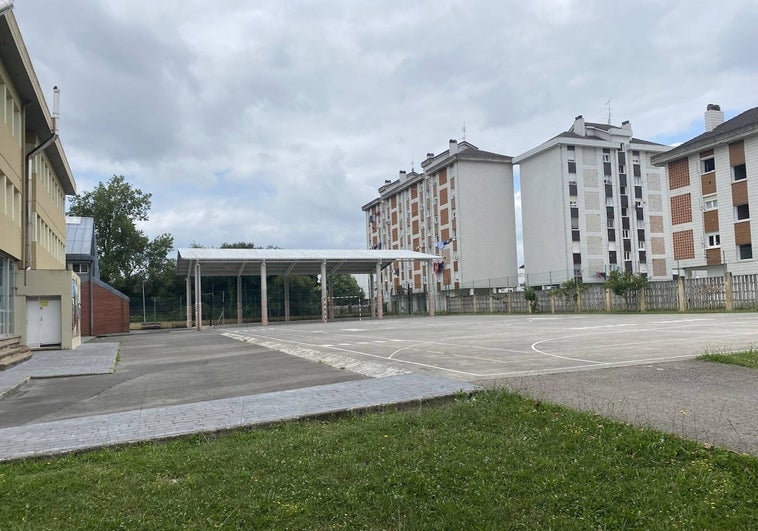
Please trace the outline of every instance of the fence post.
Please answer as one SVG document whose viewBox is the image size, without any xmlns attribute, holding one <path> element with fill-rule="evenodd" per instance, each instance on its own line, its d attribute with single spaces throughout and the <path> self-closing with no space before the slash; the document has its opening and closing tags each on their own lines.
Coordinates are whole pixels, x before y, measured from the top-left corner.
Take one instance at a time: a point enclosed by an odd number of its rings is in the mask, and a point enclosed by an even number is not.
<svg viewBox="0 0 758 531">
<path fill-rule="evenodd" d="M 641 288 L 639 298 L 640 312 L 645 312 L 647 308 L 646 299 L 647 289 L 645 288 Z"/>
<path fill-rule="evenodd" d="M 581 293 L 582 293 L 581 289 L 577 288 L 576 299 L 576 307 L 575 309 L 576 313 L 581 313 L 582 301 L 582 297 Z"/>
<path fill-rule="evenodd" d="M 684 312 L 686 309 L 686 300 L 685 293 L 684 280 L 682 277 L 678 277 L 677 282 L 677 288 L 679 307 L 679 312 Z"/>
<path fill-rule="evenodd" d="M 550 299 L 551 313 L 555 315 L 556 311 L 555 296 L 552 294 L 549 295 Z"/>
<path fill-rule="evenodd" d="M 733 293 L 732 272 L 725 272 L 724 281 L 726 311 L 733 311 Z"/>
<path fill-rule="evenodd" d="M 612 305 L 611 292 L 610 288 L 606 287 L 605 290 L 606 307 L 606 311 L 610 313 L 612 310 Z"/>
<path fill-rule="evenodd" d="M 509 314 L 513 313 L 512 304 L 512 296 L 513 292 L 508 292 L 507 301 L 507 311 Z"/>
</svg>

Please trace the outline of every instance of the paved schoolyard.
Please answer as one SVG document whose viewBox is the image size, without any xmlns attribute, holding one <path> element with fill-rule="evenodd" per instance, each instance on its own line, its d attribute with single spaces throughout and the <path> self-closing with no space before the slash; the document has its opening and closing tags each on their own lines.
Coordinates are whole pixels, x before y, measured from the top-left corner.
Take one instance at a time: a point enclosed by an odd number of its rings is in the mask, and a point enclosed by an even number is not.
<svg viewBox="0 0 758 531">
<path fill-rule="evenodd" d="M 232 327 L 220 331 L 228 337 L 372 376 L 406 372 L 423 373 L 470 381 L 612 367 L 692 358 L 707 351 L 731 351 L 758 346 L 758 313 L 718 314 L 627 314 L 446 316 L 321 323 L 294 323 L 270 326 Z"/>
<path fill-rule="evenodd" d="M 113 338 L 72 351 L 36 353 L 32 360 L 0 375 L 0 390 L 10 390 L 0 401 L 0 460 L 259 424 L 276 420 L 437 398 L 480 387 L 505 387 L 544 399 L 729 448 L 758 455 L 758 371 L 694 361 L 694 357 L 706 351 L 730 351 L 758 346 L 758 314 L 677 314 L 490 316 L 451 316 L 316 323 L 293 323 L 136 334 L 120 337 L 120 362 L 114 365 L 116 351 Z"/>
</svg>

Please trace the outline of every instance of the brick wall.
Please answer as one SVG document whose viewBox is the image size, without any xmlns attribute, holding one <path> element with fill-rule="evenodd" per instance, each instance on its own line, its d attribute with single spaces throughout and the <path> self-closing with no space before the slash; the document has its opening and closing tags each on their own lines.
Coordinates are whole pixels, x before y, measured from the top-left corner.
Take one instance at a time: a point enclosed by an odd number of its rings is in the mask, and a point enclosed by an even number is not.
<svg viewBox="0 0 758 531">
<path fill-rule="evenodd" d="M 672 224 L 676 225 L 678 224 L 687 223 L 692 221 L 691 198 L 690 193 L 674 196 L 672 196 L 670 200 L 671 206 L 671 212 Z"/>
<path fill-rule="evenodd" d="M 688 163 L 688 159 L 684 158 L 676 161 L 671 162 L 668 166 L 669 174 L 669 189 L 672 190 L 684 187 L 689 186 L 690 182 Z"/>
<path fill-rule="evenodd" d="M 82 287 L 81 322 L 82 336 L 92 336 L 125 333 L 129 332 L 129 301 L 128 297 L 97 281 L 82 281 Z M 90 327 L 91 320 L 90 313 L 90 288 L 93 288 L 93 328 Z"/>
</svg>

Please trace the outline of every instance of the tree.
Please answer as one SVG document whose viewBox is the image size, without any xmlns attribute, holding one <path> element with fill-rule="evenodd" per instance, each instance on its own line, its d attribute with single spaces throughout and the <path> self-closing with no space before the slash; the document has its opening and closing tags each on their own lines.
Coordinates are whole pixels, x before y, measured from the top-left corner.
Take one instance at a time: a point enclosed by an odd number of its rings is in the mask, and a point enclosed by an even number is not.
<svg viewBox="0 0 758 531">
<path fill-rule="evenodd" d="M 331 277 L 333 297 L 353 297 L 363 299 L 365 298 L 365 294 L 363 290 L 359 285 L 355 277 L 349 274 L 342 274 Z"/>
<path fill-rule="evenodd" d="M 582 292 L 586 291 L 587 287 L 579 276 L 562 283 L 560 287 L 553 288 L 551 291 L 551 295 L 556 296 L 563 296 L 568 304 L 572 300 L 576 311 L 578 312 L 580 308 L 578 303 Z"/>
<path fill-rule="evenodd" d="M 640 275 L 637 275 L 630 271 L 621 272 L 617 270 L 613 270 L 609 275 L 605 285 L 608 288 L 616 295 L 624 298 L 627 310 L 630 310 L 630 297 L 646 287 L 648 283 L 648 279 Z"/>
<path fill-rule="evenodd" d="M 123 176 L 114 176 L 106 183 L 100 183 L 91 191 L 76 196 L 72 199 L 68 215 L 88 217 L 94 218 L 97 241 L 101 279 L 130 296 L 140 293 L 143 282 L 154 288 L 164 281 L 173 261 L 167 257 L 173 246 L 173 237 L 169 234 L 162 234 L 151 241 L 135 224 L 140 221 L 147 221 L 152 195 L 132 187 Z"/>
<path fill-rule="evenodd" d="M 536 291 L 533 287 L 527 286 L 524 290 L 524 299 L 528 302 L 530 313 L 538 313 L 539 309 L 538 297 Z"/>
</svg>

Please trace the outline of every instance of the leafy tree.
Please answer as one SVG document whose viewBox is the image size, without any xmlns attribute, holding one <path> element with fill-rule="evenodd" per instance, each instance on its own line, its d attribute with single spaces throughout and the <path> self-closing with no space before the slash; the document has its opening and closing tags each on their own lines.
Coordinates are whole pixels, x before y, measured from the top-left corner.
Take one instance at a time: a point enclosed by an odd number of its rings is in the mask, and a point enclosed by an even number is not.
<svg viewBox="0 0 758 531">
<path fill-rule="evenodd" d="M 355 277 L 349 274 L 342 274 L 331 277 L 332 289 L 334 297 L 353 297 L 360 298 L 361 300 L 365 298 L 365 294 L 363 290 L 359 285 Z"/>
<path fill-rule="evenodd" d="M 551 289 L 551 294 L 556 295 L 563 296 L 567 303 L 573 300 L 577 313 L 579 310 L 578 302 L 582 292 L 586 291 L 587 287 L 583 282 L 581 278 L 577 277 L 566 281 L 560 285 L 560 287 Z"/>
<path fill-rule="evenodd" d="M 629 271 L 622 271 L 615 270 L 611 271 L 605 284 L 614 294 L 624 298 L 627 310 L 630 309 L 630 297 L 636 294 L 647 286 L 648 282 L 647 278 Z"/>
<path fill-rule="evenodd" d="M 229 243 L 225 242 L 221 244 L 220 248 L 225 249 L 255 249 L 259 248 L 252 242 L 245 242 L 241 241 L 239 242 Z"/>
<path fill-rule="evenodd" d="M 91 191 L 76 196 L 72 199 L 68 215 L 94 218 L 97 241 L 101 279 L 130 296 L 140 293 L 143 282 L 155 289 L 164 280 L 173 263 L 167 256 L 173 246 L 173 237 L 169 234 L 162 234 L 151 241 L 135 224 L 140 221 L 147 221 L 152 195 L 131 186 L 124 177 L 115 175 L 106 183 L 100 183 Z"/>
<path fill-rule="evenodd" d="M 524 299 L 528 302 L 531 313 L 537 313 L 539 310 L 539 306 L 538 299 L 536 291 L 533 287 L 527 286 L 524 290 Z"/>
</svg>

